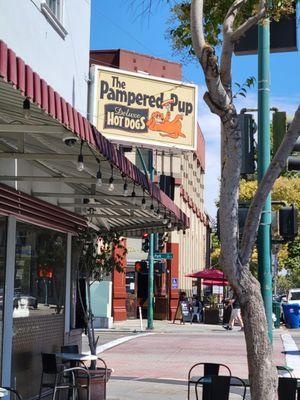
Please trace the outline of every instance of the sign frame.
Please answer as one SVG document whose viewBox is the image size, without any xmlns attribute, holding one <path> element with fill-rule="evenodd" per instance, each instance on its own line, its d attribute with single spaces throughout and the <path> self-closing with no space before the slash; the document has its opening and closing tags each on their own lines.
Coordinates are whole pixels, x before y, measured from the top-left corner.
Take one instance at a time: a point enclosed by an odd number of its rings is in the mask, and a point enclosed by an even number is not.
<svg viewBox="0 0 300 400">
<path fill-rule="evenodd" d="M 89 102 L 88 106 L 89 114 L 89 120 L 96 128 L 98 124 L 98 107 L 99 99 L 97 95 L 97 90 L 99 83 L 99 77 L 101 70 L 105 72 L 124 75 L 141 79 L 165 83 L 172 85 L 188 87 L 194 89 L 195 93 L 194 114 L 194 128 L 192 133 L 193 137 L 193 145 L 186 145 L 179 143 L 173 143 L 161 142 L 151 139 L 143 138 L 137 139 L 135 136 L 131 138 L 112 133 L 103 132 L 99 129 L 100 132 L 111 141 L 117 144 L 130 145 L 138 145 L 138 147 L 153 148 L 158 148 L 162 150 L 167 149 L 175 153 L 180 153 L 186 151 L 197 151 L 197 129 L 198 123 L 197 119 L 198 113 L 198 87 L 196 84 L 173 80 L 140 73 L 137 73 L 121 69 L 108 67 L 92 64 L 90 68 L 90 76 L 92 76 L 89 94 Z"/>
</svg>

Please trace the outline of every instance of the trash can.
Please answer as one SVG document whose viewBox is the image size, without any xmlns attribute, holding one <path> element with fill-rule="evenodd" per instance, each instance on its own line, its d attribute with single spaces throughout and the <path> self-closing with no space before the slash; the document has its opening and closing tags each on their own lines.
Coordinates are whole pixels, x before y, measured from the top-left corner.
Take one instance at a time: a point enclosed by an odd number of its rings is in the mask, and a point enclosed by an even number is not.
<svg viewBox="0 0 300 400">
<path fill-rule="evenodd" d="M 300 306 L 297 304 L 283 304 L 283 309 L 285 322 L 286 326 L 292 329 L 296 329 L 299 328 L 300 324 Z"/>
<path fill-rule="evenodd" d="M 272 303 L 272 309 L 274 316 L 275 314 L 276 320 L 275 322 L 274 320 L 274 327 L 278 329 L 279 327 L 280 329 L 280 324 L 281 310 L 281 306 L 280 302 L 274 301 Z"/>
</svg>

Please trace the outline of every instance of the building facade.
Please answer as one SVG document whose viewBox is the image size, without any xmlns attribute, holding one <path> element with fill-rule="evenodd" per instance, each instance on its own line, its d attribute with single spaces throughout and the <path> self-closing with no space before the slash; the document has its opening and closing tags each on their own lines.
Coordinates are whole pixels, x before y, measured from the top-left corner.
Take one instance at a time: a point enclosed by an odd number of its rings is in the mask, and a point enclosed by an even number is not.
<svg viewBox="0 0 300 400">
<path fill-rule="evenodd" d="M 153 150 L 154 165 L 156 172 L 155 180 L 159 183 L 161 175 L 171 177 L 174 184 L 174 189 L 172 194 L 166 191 L 174 200 L 175 204 L 190 217 L 191 228 L 185 231 L 173 232 L 169 235 L 164 251 L 173 253 L 173 259 L 168 261 L 166 273 L 156 277 L 157 282 L 156 287 L 154 317 L 161 319 L 173 319 L 178 303 L 179 291 L 185 291 L 189 296 L 196 292 L 196 288 L 192 288 L 192 280 L 184 275 L 204 268 L 207 264 L 207 243 L 209 236 L 209 221 L 204 209 L 205 142 L 200 128 L 198 125 L 197 146 L 196 151 L 188 151 L 179 153 L 166 150 L 157 149 Z M 170 79 L 180 82 L 182 81 L 182 66 L 177 63 L 125 50 L 92 50 L 90 54 L 90 64 L 119 69 L 156 77 Z M 137 307 L 146 303 L 147 295 L 143 296 L 143 302 L 139 301 L 141 297 L 139 286 L 146 290 L 146 278 L 135 272 L 135 263 L 143 259 L 147 259 L 147 253 L 141 253 L 142 242 L 141 238 L 130 244 L 127 268 L 127 295 L 122 288 L 122 297 L 123 311 L 122 315 L 114 314 L 115 319 L 133 318 L 138 316 Z M 124 149 L 126 156 L 141 169 L 144 169 L 134 143 L 128 143 Z M 147 165 L 149 155 L 147 148 L 140 149 Z M 124 282 L 120 282 L 117 273 L 116 275 L 118 294 Z"/>
<path fill-rule="evenodd" d="M 174 226 L 178 225 L 189 226 L 188 219 L 170 199 L 153 184 L 110 142 L 86 119 L 88 77 L 90 5 L 88 0 L 26 0 L 1 2 L 0 7 L 0 368 L 1 386 L 11 386 L 17 389 L 24 399 L 38 395 L 41 372 L 41 352 L 58 352 L 63 344 L 81 344 L 82 324 L 77 300 L 79 287 L 77 271 L 79 254 L 76 242 L 79 234 L 89 228 L 102 232 L 109 230 L 126 232 L 127 236 L 141 235 L 145 218 L 156 229 L 161 227 L 154 217 L 140 210 L 140 205 L 130 208 L 131 203 L 123 194 L 124 179 L 136 189 L 137 203 L 143 199 L 148 206 L 155 200 L 169 211 Z"/>
</svg>

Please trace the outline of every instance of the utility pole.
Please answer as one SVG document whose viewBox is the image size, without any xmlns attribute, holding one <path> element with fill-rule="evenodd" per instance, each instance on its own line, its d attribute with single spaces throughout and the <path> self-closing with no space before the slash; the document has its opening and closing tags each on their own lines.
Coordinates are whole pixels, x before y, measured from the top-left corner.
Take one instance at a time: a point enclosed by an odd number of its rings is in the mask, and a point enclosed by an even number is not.
<svg viewBox="0 0 300 400">
<path fill-rule="evenodd" d="M 270 25 L 269 18 L 266 18 L 258 24 L 258 169 L 258 181 L 260 182 L 265 174 L 270 163 L 270 119 L 269 115 L 270 109 L 270 81 L 269 77 L 270 67 Z M 272 288 L 271 255 L 271 195 L 269 195 L 266 201 L 262 213 L 258 233 L 258 278 L 261 285 L 261 291 L 264 302 L 265 310 L 268 326 L 268 333 L 271 344 L 273 339 L 272 330 L 273 323 L 272 320 Z"/>
</svg>

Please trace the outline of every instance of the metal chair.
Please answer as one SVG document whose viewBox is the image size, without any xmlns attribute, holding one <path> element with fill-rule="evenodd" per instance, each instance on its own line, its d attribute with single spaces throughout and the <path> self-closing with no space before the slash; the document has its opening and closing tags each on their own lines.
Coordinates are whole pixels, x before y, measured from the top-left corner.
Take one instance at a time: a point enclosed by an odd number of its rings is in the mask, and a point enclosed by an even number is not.
<svg viewBox="0 0 300 400">
<path fill-rule="evenodd" d="M 71 390 L 74 398 L 75 391 L 82 388 L 87 390 L 87 399 L 89 400 L 90 394 L 90 377 L 89 373 L 85 368 L 79 367 L 74 367 L 65 369 L 57 364 L 56 355 L 47 353 L 42 353 L 42 371 L 39 395 L 38 399 L 40 400 L 41 398 L 43 388 L 53 389 L 52 400 L 55 400 L 56 394 L 58 392 L 61 390 Z M 84 375 L 87 380 L 85 384 L 78 384 L 76 381 L 76 374 L 79 372 Z M 53 379 L 51 381 L 47 380 L 45 381 L 44 377 L 45 375 Z"/>
<path fill-rule="evenodd" d="M 229 400 L 232 386 L 242 388 L 242 393 L 235 393 L 233 394 L 241 396 L 241 399 L 244 400 L 246 396 L 246 385 L 244 381 L 238 377 L 214 375 L 210 376 L 204 376 L 198 380 L 195 386 L 195 393 L 198 400 L 198 389 L 199 385 L 203 386 L 202 395 L 202 400 Z"/>
<path fill-rule="evenodd" d="M 291 377 L 279 377 L 278 388 L 278 400 L 296 400 L 297 388 L 297 378 Z"/>
<path fill-rule="evenodd" d="M 208 376 L 219 375 L 220 368 L 225 370 L 228 374 L 230 376 L 232 375 L 229 367 L 223 364 L 217 363 L 195 363 L 190 369 L 188 375 L 188 400 L 190 400 L 190 386 L 192 385 L 196 385 L 196 384 L 200 378 L 204 376 Z M 200 366 L 203 367 L 203 373 L 198 375 L 199 376 L 192 376 L 192 373 L 195 368 Z M 196 391 L 196 396 L 197 400 L 198 400 L 197 393 Z"/>
<path fill-rule="evenodd" d="M 1 388 L 5 389 L 10 392 L 14 394 L 18 400 L 22 400 L 22 398 L 18 391 L 15 389 L 10 387 L 6 387 L 4 386 Z"/>
<path fill-rule="evenodd" d="M 295 378 L 294 374 L 293 373 L 293 369 L 287 366 L 276 366 L 276 367 L 278 374 L 279 377 L 288 377 Z"/>
</svg>

